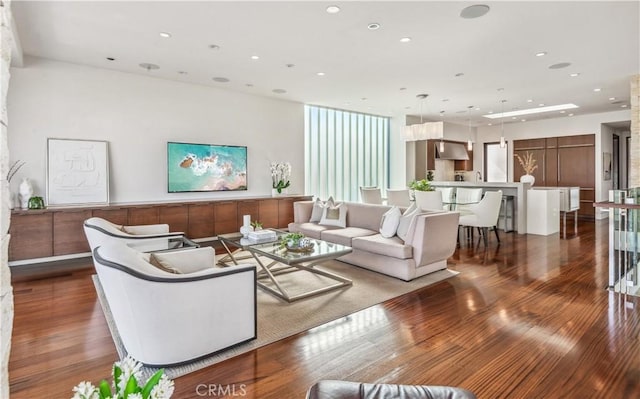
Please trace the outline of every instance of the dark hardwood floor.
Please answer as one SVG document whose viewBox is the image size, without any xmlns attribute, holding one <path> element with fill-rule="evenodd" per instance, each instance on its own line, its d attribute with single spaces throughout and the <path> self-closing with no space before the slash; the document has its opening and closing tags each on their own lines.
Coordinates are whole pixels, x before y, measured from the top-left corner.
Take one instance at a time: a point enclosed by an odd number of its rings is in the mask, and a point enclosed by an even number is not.
<svg viewBox="0 0 640 399">
<path fill-rule="evenodd" d="M 561 240 L 556 234 L 549 237 L 501 233 L 502 244 L 497 247 L 494 238 L 488 251 L 482 246 L 460 248 L 450 260 L 450 268 L 461 272 L 457 277 L 397 298 L 175 380 L 175 398 L 230 397 L 265 398 L 303 398 L 308 387 L 320 379 L 341 379 L 357 381 L 461 386 L 475 392 L 479 398 L 640 398 L 640 331 L 637 298 L 607 292 L 608 221 L 580 222 L 578 235 Z M 17 269 L 14 275 L 15 315 L 10 367 L 11 398 L 69 398 L 74 385 L 85 379 L 96 383 L 103 378 L 110 379 L 110 369 L 117 356 L 90 278 L 93 271 L 89 260 L 70 262 L 72 267 L 56 272 L 47 271 L 43 278 L 38 270 Z"/>
</svg>

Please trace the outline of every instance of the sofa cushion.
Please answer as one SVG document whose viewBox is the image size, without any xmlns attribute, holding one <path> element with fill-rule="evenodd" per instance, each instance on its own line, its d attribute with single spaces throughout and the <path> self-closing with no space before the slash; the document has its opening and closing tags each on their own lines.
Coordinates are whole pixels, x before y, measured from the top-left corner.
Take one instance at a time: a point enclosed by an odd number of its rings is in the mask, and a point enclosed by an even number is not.
<svg viewBox="0 0 640 399">
<path fill-rule="evenodd" d="M 338 229 L 337 227 L 323 226 L 316 223 L 306 222 L 308 223 L 301 223 L 294 226 L 290 225 L 289 230 L 293 232 L 300 232 L 304 234 L 309 237 L 317 239 L 321 239 L 321 232 L 327 230 Z"/>
<path fill-rule="evenodd" d="M 374 204 L 352 203 L 348 203 L 349 209 L 347 217 L 347 226 L 353 226 L 365 228 L 376 231 L 378 231 L 380 227 L 380 223 L 383 214 L 392 208 L 390 206 Z"/>
<path fill-rule="evenodd" d="M 414 202 L 409 208 L 405 210 L 400 219 L 397 229 L 397 236 L 403 240 L 406 240 L 406 236 L 408 231 L 411 224 L 412 219 L 421 211 Z"/>
<path fill-rule="evenodd" d="M 347 205 L 344 203 L 333 206 L 329 205 L 324 208 L 321 219 L 319 223 L 320 225 L 337 226 L 342 228 L 346 227 Z"/>
<path fill-rule="evenodd" d="M 313 208 L 309 222 L 320 222 L 325 208 L 331 206 L 332 208 L 335 204 L 333 198 L 329 197 L 326 201 L 322 201 L 318 198 L 314 201 Z"/>
<path fill-rule="evenodd" d="M 376 254 L 389 256 L 400 259 L 408 259 L 412 257 L 412 247 L 409 245 L 405 245 L 403 241 L 397 236 L 389 238 L 382 237 L 379 233 L 371 236 L 353 238 L 351 246 L 355 249 L 358 249 Z"/>
<path fill-rule="evenodd" d="M 396 233 L 402 214 L 400 210 L 397 206 L 394 206 L 382 216 L 380 227 L 379 231 L 382 236 L 388 238 L 393 237 Z"/>
<path fill-rule="evenodd" d="M 321 232 L 321 239 L 327 241 L 334 243 L 351 247 L 353 238 L 373 235 L 378 232 L 374 231 L 357 227 L 346 227 L 348 228 L 327 230 Z"/>
</svg>

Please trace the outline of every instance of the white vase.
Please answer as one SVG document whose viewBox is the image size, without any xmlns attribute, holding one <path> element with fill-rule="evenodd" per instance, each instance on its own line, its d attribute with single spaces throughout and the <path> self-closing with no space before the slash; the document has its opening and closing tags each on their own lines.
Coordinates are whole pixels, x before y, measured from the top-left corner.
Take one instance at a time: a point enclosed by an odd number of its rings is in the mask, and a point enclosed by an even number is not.
<svg viewBox="0 0 640 399">
<path fill-rule="evenodd" d="M 287 195 L 288 191 L 288 189 L 286 188 L 281 189 L 281 190 L 280 194 L 276 188 L 272 188 L 272 197 L 275 197 Z"/>
<path fill-rule="evenodd" d="M 530 183 L 531 185 L 532 188 L 535 182 L 535 178 L 534 176 L 529 174 L 525 174 L 520 177 L 520 182 L 523 183 Z"/>
<path fill-rule="evenodd" d="M 243 238 L 248 238 L 248 234 L 253 231 L 254 231 L 254 228 L 252 226 L 248 225 L 246 226 L 244 225 L 240 227 L 240 232 L 243 236 Z"/>
<path fill-rule="evenodd" d="M 28 200 L 32 197 L 33 193 L 33 187 L 31 183 L 29 178 L 24 178 L 19 186 L 19 192 L 20 204 L 22 209 L 28 209 Z"/>
</svg>

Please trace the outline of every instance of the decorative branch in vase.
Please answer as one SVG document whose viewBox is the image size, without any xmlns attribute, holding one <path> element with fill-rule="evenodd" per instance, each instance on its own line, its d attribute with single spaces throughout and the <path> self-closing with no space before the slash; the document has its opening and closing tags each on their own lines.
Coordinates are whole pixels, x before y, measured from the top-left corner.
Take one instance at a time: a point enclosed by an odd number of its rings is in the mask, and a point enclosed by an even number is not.
<svg viewBox="0 0 640 399">
<path fill-rule="evenodd" d="M 536 165 L 536 161 L 533 157 L 533 153 L 531 153 L 528 150 L 522 158 L 519 154 L 514 154 L 523 170 L 525 171 L 525 175 L 521 176 L 520 181 L 524 183 L 529 183 L 533 186 L 535 181 L 535 177 L 531 174 L 539 167 Z"/>
</svg>

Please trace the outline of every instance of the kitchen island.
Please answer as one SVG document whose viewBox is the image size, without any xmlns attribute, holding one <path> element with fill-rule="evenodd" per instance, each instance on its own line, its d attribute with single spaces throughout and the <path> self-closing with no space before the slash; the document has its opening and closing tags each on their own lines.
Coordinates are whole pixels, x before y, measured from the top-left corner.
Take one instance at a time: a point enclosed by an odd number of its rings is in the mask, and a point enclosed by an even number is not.
<svg viewBox="0 0 640 399">
<path fill-rule="evenodd" d="M 450 187 L 481 188 L 483 192 L 501 190 L 503 196 L 512 196 L 514 205 L 513 214 L 514 219 L 513 224 L 516 231 L 520 234 L 527 234 L 527 192 L 531 187 L 530 183 L 510 182 L 480 182 L 458 181 L 432 181 L 430 186 L 437 187 Z M 502 209 L 500 215 L 506 214 L 506 210 Z"/>
</svg>

